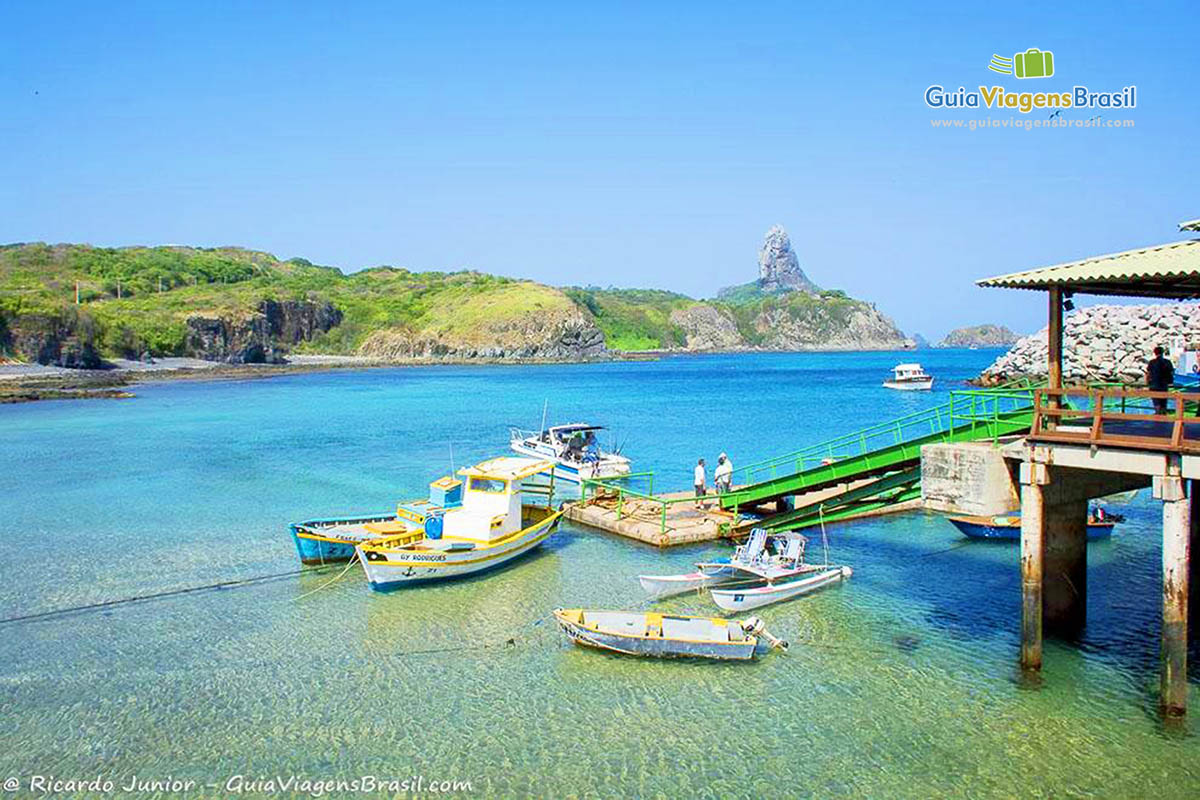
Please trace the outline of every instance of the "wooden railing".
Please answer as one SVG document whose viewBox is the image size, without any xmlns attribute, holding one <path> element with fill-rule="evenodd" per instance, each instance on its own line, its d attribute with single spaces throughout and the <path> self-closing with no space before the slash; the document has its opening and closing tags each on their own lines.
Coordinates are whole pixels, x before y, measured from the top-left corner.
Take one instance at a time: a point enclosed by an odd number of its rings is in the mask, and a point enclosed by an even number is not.
<svg viewBox="0 0 1200 800">
<path fill-rule="evenodd" d="M 1132 389 L 1081 388 L 1037 389 L 1034 400 L 1034 419 L 1029 440 L 1175 452 L 1200 452 L 1200 419 L 1197 415 L 1200 393 L 1169 392 Z M 1168 414 L 1159 414 L 1150 406 L 1155 399 L 1166 400 Z"/>
</svg>

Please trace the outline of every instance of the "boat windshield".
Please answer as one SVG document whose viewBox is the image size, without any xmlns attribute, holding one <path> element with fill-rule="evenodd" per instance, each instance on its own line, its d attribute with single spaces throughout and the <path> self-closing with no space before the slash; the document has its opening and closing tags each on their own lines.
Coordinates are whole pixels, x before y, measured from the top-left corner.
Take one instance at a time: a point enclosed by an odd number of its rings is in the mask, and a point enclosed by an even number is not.
<svg viewBox="0 0 1200 800">
<path fill-rule="evenodd" d="M 472 477 L 469 484 L 469 490 L 472 491 L 490 493 L 504 493 L 507 488 L 507 482 L 503 480 L 490 478 Z"/>
</svg>

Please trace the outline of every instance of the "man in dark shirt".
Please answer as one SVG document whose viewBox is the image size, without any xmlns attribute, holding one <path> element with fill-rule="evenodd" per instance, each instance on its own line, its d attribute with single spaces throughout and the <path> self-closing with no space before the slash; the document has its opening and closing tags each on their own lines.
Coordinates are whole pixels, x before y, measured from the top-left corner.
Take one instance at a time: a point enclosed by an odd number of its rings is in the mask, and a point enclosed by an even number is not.
<svg viewBox="0 0 1200 800">
<path fill-rule="evenodd" d="M 1167 391 L 1172 385 L 1174 381 L 1174 368 L 1170 361 L 1164 357 L 1164 349 L 1160 346 L 1154 348 L 1154 358 L 1147 363 L 1146 374 L 1147 387 L 1152 391 Z M 1153 402 L 1156 414 L 1167 414 L 1167 398 L 1154 398 Z"/>
</svg>

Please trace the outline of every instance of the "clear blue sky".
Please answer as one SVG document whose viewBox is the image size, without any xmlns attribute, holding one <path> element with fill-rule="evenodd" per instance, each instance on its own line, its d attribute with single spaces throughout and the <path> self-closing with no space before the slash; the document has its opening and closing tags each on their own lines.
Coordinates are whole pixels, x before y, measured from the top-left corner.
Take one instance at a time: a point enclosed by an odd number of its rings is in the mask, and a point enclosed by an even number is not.
<svg viewBox="0 0 1200 800">
<path fill-rule="evenodd" d="M 699 296 L 753 278 L 760 237 L 773 222 L 788 228 L 803 265 L 814 281 L 874 301 L 906 330 L 935 337 L 958 325 L 997 320 L 1025 332 L 1043 324 L 1042 295 L 972 287 L 977 277 L 1179 238 L 1175 222 L 1200 216 L 1197 79 L 1200 33 L 1195 4 L 940 4 L 916 12 L 906 4 L 639 4 L 12 3 L 0 9 L 6 42 L 0 53 L 0 241 L 80 241 L 98 244 L 237 244 L 353 269 L 382 263 L 421 269 L 471 268 L 552 283 L 663 287 Z M 921 95 L 930 83 L 1032 90 L 1138 87 L 1138 106 L 1133 130 L 935 130 Z M 1052 80 L 1020 81 L 986 71 L 991 54 L 1011 55 L 1030 46 L 1055 51 L 1057 74 Z"/>
</svg>

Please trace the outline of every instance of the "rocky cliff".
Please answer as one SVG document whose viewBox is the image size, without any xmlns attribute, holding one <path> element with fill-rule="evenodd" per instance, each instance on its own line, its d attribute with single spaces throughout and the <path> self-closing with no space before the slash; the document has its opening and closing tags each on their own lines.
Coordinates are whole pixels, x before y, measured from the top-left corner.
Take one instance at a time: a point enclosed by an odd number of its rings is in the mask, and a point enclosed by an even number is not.
<svg viewBox="0 0 1200 800">
<path fill-rule="evenodd" d="M 1200 304 L 1173 304 L 1169 305 L 1133 306 L 1101 305 L 1078 310 L 1066 316 L 1063 335 L 1064 382 L 1117 381 L 1128 383 L 1143 383 L 1145 363 L 1152 357 L 1154 346 L 1171 347 L 1179 342 L 1192 347 L 1200 346 Z M 1020 339 L 1013 348 L 999 358 L 981 374 L 980 381 L 989 385 L 1016 378 L 1045 379 L 1048 351 L 1048 332 L 1044 329 L 1035 334 Z"/>
<path fill-rule="evenodd" d="M 828 303 L 812 302 L 766 305 L 753 317 L 752 322 L 760 346 L 765 349 L 780 350 L 868 350 L 911 349 L 916 345 L 901 332 L 892 321 L 870 304 L 846 299 L 834 299 Z"/>
<path fill-rule="evenodd" d="M 950 332 L 937 346 L 941 348 L 976 347 L 995 347 L 1010 346 L 1016 343 L 1019 337 L 1006 327 L 992 324 L 983 325 L 960 328 Z"/>
<path fill-rule="evenodd" d="M 104 365 L 96 346 L 96 332 L 94 323 L 88 315 L 69 306 L 53 312 L 25 314 L 10 322 L 0 317 L 0 351 L 7 351 L 22 360 L 35 363 L 73 368 L 95 369 Z"/>
<path fill-rule="evenodd" d="M 758 258 L 759 271 L 758 286 L 763 292 L 797 291 L 812 293 L 819 291 L 819 287 L 809 279 L 800 267 L 798 258 L 792 247 L 788 234 L 781 225 L 773 225 L 766 234 Z"/>
<path fill-rule="evenodd" d="M 290 345 L 308 341 L 340 324 L 343 314 L 329 302 L 263 300 L 254 314 L 230 316 L 191 316 L 186 319 L 185 355 L 233 364 L 254 363 L 282 363 Z"/>
<path fill-rule="evenodd" d="M 670 322 L 679 328 L 685 341 L 684 348 L 689 351 L 715 351 L 740 349 L 749 346 L 738 330 L 736 321 L 728 310 L 701 303 L 697 303 L 688 307 L 676 309 L 669 314 Z"/>
<path fill-rule="evenodd" d="M 468 332 L 449 329 L 387 329 L 372 333 L 358 349 L 360 355 L 387 361 L 421 360 L 426 361 L 455 361 L 475 359 L 576 361 L 603 356 L 606 352 L 604 335 L 591 319 L 577 309 L 525 315 L 515 319 L 489 321 Z"/>
<path fill-rule="evenodd" d="M 604 336 L 592 317 L 560 290 L 530 282 L 508 282 L 490 286 L 487 290 L 464 295 L 430 310 L 408 324 L 393 326 L 371 333 L 357 350 L 358 354 L 384 360 L 425 360 L 448 361 L 475 359 L 502 360 L 582 360 L 603 355 L 606 351 Z"/>
</svg>

